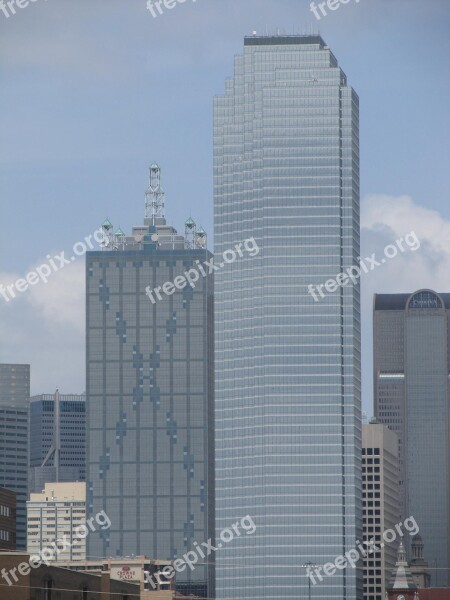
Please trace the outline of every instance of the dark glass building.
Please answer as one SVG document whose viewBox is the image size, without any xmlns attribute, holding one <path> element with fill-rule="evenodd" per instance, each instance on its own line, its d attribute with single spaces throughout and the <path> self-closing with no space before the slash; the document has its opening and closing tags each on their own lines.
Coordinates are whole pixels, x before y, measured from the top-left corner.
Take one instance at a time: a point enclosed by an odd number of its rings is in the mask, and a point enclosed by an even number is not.
<svg viewBox="0 0 450 600">
<path fill-rule="evenodd" d="M 86 428 L 85 395 L 59 395 L 60 408 L 59 439 L 59 467 L 57 476 L 53 456 L 44 467 L 42 466 L 48 454 L 55 445 L 54 394 L 41 394 L 30 398 L 30 471 L 29 492 L 41 492 L 46 482 L 64 482 L 85 481 L 86 459 Z"/>
<path fill-rule="evenodd" d="M 374 300 L 374 390 L 376 418 L 398 434 L 399 441 L 400 479 L 402 518 L 413 516 L 418 524 L 424 548 L 424 559 L 428 562 L 432 576 L 431 585 L 437 587 L 450 585 L 450 417 L 449 394 L 450 360 L 450 293 L 439 294 L 430 290 L 420 290 L 411 294 L 376 294 Z"/>
<path fill-rule="evenodd" d="M 251 515 L 257 527 L 255 534 L 235 539 L 216 554 L 217 598 L 222 599 L 296 599 L 308 596 L 308 578 L 302 565 L 310 561 L 320 565 L 334 560 L 362 539 L 360 366 L 360 286 L 343 284 L 315 301 L 307 286 L 320 286 L 359 262 L 359 134 L 358 99 L 332 52 L 320 36 L 254 36 L 245 38 L 243 54 L 235 57 L 234 76 L 227 81 L 225 94 L 214 100 L 214 188 L 216 256 L 253 235 L 261 251 L 254 258 L 237 262 L 215 274 L 216 377 L 216 534 L 245 515 Z M 355 600 L 362 597 L 362 570 L 346 569 L 327 577 L 311 591 L 315 600 Z"/>
<path fill-rule="evenodd" d="M 91 515 L 105 509 L 113 525 L 99 537 L 94 532 L 88 536 L 88 556 L 107 556 L 146 555 L 151 558 L 170 559 L 180 558 L 197 543 L 206 542 L 213 535 L 213 276 L 202 277 L 199 265 L 212 256 L 206 248 L 206 235 L 190 218 L 186 223 L 186 237 L 177 234 L 174 228 L 166 225 L 159 167 L 154 163 L 150 168 L 150 185 L 146 195 L 146 215 L 143 225 L 134 227 L 131 236 L 125 236 L 120 229 L 114 231 L 109 220 L 104 223 L 104 250 L 87 253 L 86 269 L 87 317 L 87 414 L 88 432 L 87 449 L 88 509 Z M 185 593 L 213 597 L 213 569 L 199 563 L 193 571 L 187 568 L 177 575 L 177 587 Z M 199 269 L 198 279 L 193 286 L 182 282 L 183 274 L 192 269 Z"/>
<path fill-rule="evenodd" d="M 28 498 L 28 410 L 30 394 L 30 366 L 23 364 L 0 364 L 0 486 L 16 492 L 16 539 L 17 549 L 26 549 L 26 502 Z"/>
</svg>

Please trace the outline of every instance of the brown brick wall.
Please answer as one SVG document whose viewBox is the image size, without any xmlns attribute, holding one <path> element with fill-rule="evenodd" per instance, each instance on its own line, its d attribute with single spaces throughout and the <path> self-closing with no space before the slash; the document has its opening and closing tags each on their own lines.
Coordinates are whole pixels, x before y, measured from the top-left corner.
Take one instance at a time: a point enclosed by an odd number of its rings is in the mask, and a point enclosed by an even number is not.
<svg viewBox="0 0 450 600">
<path fill-rule="evenodd" d="M 4 488 L 0 487 L 0 507 L 8 507 L 10 513 L 9 517 L 2 515 L 2 511 L 0 509 L 0 530 L 9 533 L 9 541 L 2 540 L 0 535 L 0 550 L 16 550 L 16 496 L 15 492 Z"/>
<path fill-rule="evenodd" d="M 18 568 L 20 564 L 29 562 L 29 554 L 0 554 L 0 600 L 46 600 L 45 588 L 51 581 L 51 600 L 139 600 L 140 592 L 140 585 L 131 583 L 109 580 L 109 573 L 103 573 L 102 576 L 65 569 L 60 567 L 43 565 L 30 569 L 28 574 L 24 575 L 18 574 Z M 3 568 L 7 574 L 13 567 L 18 581 L 14 581 L 14 576 L 7 575 L 14 585 L 9 586 L 4 578 L 1 578 Z M 29 568 L 22 566 L 22 571 L 26 572 Z M 88 589 L 83 596 L 83 587 Z"/>
</svg>

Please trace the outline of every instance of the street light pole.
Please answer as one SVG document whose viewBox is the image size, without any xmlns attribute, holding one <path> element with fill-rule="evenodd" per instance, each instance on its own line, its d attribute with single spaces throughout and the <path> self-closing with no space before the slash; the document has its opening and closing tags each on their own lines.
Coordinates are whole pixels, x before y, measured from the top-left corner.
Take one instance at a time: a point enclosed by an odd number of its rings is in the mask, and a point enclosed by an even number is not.
<svg viewBox="0 0 450 600">
<path fill-rule="evenodd" d="M 308 563 L 302 564 L 301 563 L 300 567 L 308 569 L 308 568 L 319 567 L 319 565 L 315 564 L 310 561 L 306 562 Z M 308 600 L 311 600 L 311 579 L 308 574 Z"/>
</svg>

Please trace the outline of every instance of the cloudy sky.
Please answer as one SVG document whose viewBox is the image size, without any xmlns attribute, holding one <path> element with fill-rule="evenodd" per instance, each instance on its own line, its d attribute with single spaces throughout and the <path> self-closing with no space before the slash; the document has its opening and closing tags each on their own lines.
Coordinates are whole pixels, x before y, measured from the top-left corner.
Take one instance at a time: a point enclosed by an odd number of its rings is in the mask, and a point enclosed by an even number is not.
<svg viewBox="0 0 450 600">
<path fill-rule="evenodd" d="M 106 216 L 125 231 L 142 219 L 148 165 L 156 160 L 163 169 L 167 217 L 178 229 L 190 214 L 212 234 L 212 97 L 223 92 L 225 78 L 233 72 L 233 56 L 242 51 L 243 36 L 252 33 L 305 33 L 320 31 L 361 99 L 361 143 L 362 256 L 381 253 L 385 245 L 413 230 L 421 241 L 420 250 L 405 252 L 363 277 L 363 406 L 372 415 L 371 346 L 371 313 L 373 292 L 408 292 L 425 286 L 450 293 L 449 113 L 450 103 L 450 2 L 446 0 L 353 0 L 317 21 L 305 0 L 188 0 L 154 19 L 141 0 L 36 0 L 8 17 L 0 11 L 0 190 L 1 196 L 0 281 L 7 285 L 60 251 L 70 252 L 73 245 L 95 231 Z M 32 393 L 51 392 L 57 385 L 65 393 L 84 391 L 84 259 L 79 259 L 9 303 L 0 298 L 0 362 L 28 362 L 32 366 Z"/>
</svg>

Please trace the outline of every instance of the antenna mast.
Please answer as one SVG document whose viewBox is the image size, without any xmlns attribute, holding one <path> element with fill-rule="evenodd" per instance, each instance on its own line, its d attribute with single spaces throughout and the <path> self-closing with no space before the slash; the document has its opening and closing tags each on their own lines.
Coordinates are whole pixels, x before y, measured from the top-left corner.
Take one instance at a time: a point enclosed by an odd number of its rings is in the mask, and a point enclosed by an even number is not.
<svg viewBox="0 0 450 600">
<path fill-rule="evenodd" d="M 165 194 L 161 186 L 161 168 L 154 162 L 149 169 L 149 186 L 145 193 L 145 218 L 152 218 L 152 224 L 155 225 L 156 217 L 164 217 Z"/>
</svg>

